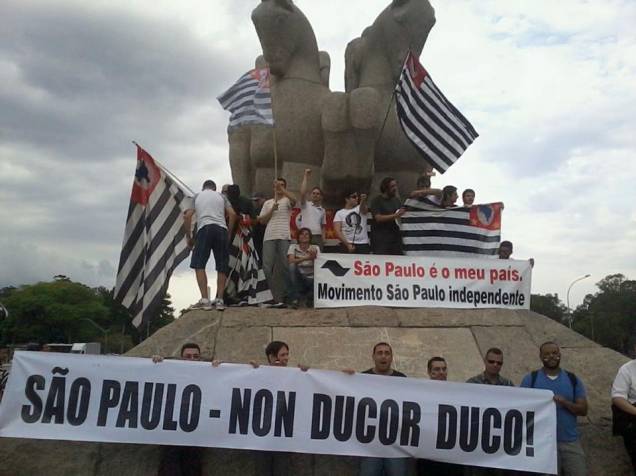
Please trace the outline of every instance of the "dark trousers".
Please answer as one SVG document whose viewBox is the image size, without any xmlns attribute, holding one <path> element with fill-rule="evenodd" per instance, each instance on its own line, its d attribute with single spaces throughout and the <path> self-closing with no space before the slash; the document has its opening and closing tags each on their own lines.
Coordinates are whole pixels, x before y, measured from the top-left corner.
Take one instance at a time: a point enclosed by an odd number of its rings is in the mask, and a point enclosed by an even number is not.
<svg viewBox="0 0 636 476">
<path fill-rule="evenodd" d="M 201 476 L 202 468 L 202 449 L 198 447 L 174 446 L 164 446 L 158 472 L 158 476 Z"/>
<path fill-rule="evenodd" d="M 629 454 L 634 472 L 636 475 L 636 434 L 629 434 L 625 433 L 627 434 L 623 434 L 623 441 L 628 454 Z"/>
</svg>

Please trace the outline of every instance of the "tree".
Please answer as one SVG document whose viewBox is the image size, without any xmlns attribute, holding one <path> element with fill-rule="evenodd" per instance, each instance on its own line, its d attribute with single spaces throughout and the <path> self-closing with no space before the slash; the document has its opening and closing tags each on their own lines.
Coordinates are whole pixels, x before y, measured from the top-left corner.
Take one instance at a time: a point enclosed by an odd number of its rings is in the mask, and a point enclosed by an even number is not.
<svg viewBox="0 0 636 476">
<path fill-rule="evenodd" d="M 587 295 L 582 304 L 577 307 L 573 314 L 574 329 L 582 334 L 603 345 L 624 353 L 629 352 L 636 337 L 636 281 L 626 279 L 621 273 L 607 276 L 595 285 L 600 289 L 597 293 Z"/>
<path fill-rule="evenodd" d="M 544 295 L 538 294 L 532 294 L 531 297 L 530 309 L 533 311 L 546 316 L 556 321 L 561 323 L 565 322 L 567 315 L 567 308 L 559 299 L 557 294 L 548 294 Z"/>
</svg>

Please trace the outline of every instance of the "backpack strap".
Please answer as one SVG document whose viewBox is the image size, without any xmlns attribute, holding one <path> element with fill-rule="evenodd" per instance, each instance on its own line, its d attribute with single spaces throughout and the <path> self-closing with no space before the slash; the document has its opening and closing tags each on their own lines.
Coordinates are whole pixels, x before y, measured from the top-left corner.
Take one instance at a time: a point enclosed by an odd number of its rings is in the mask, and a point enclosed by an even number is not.
<svg viewBox="0 0 636 476">
<path fill-rule="evenodd" d="M 565 370 L 568 376 L 572 386 L 573 392 L 573 396 L 572 401 L 575 402 L 576 391 L 577 383 L 577 376 L 573 373 L 569 371 Z"/>
<path fill-rule="evenodd" d="M 535 388 L 535 384 L 537 379 L 538 371 L 539 370 L 535 370 L 531 372 L 531 382 L 530 386 L 531 388 Z"/>
</svg>

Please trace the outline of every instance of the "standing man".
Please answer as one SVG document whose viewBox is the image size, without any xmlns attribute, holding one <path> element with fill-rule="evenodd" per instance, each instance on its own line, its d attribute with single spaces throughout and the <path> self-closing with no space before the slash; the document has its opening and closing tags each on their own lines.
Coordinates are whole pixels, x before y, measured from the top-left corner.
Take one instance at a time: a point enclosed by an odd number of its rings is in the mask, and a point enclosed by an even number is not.
<svg viewBox="0 0 636 476">
<path fill-rule="evenodd" d="M 355 192 L 347 192 L 345 195 L 345 204 L 344 208 L 337 211 L 333 222 L 336 235 L 340 241 L 344 252 L 348 253 L 365 254 L 370 254 L 370 249 L 367 228 L 367 217 L 368 209 L 366 201 L 368 195 Z"/>
<path fill-rule="evenodd" d="M 467 383 L 485 384 L 503 386 L 514 386 L 512 381 L 500 375 L 503 364 L 503 351 L 495 346 L 486 351 L 484 359 L 485 371 L 467 380 Z"/>
<path fill-rule="evenodd" d="M 417 476 L 463 476 L 464 467 L 460 465 L 425 459 L 417 459 Z M 442 357 L 438 356 L 434 356 L 427 361 L 427 370 L 430 380 L 442 381 L 443 382 L 447 381 L 447 361 Z"/>
<path fill-rule="evenodd" d="M 407 475 L 408 469 L 408 458 L 390 458 L 364 457 L 360 459 L 360 476 L 403 476 Z M 392 368 L 393 357 L 392 348 L 387 342 L 379 342 L 373 347 L 372 356 L 374 366 L 371 368 L 362 372 L 366 374 L 399 377 L 406 377 L 406 375 Z M 345 373 L 352 373 L 354 372 L 346 369 Z"/>
<path fill-rule="evenodd" d="M 313 187 L 309 195 L 310 201 L 307 200 L 307 183 L 311 173 L 311 169 L 305 169 L 300 189 L 301 219 L 301 228 L 308 228 L 311 232 L 311 244 L 316 245 L 322 251 L 324 243 L 324 236 L 326 224 L 326 214 L 325 209 L 321 206 L 323 195 L 319 187 Z"/>
<path fill-rule="evenodd" d="M 202 472 L 202 448 L 198 447 L 180 446 L 163 446 L 161 458 L 157 475 L 160 476 L 199 476 Z M 180 355 L 180 360 L 197 361 L 201 361 L 201 352 L 198 344 L 192 342 L 188 342 L 182 345 Z M 159 363 L 164 360 L 162 356 L 154 355 L 151 360 L 155 363 Z"/>
<path fill-rule="evenodd" d="M 611 392 L 613 417 L 613 429 L 614 434 L 622 436 L 625 447 L 631 459 L 633 468 L 636 474 L 636 358 L 620 367 L 613 383 Z M 636 353 L 636 344 L 634 350 Z"/>
<path fill-rule="evenodd" d="M 372 235 L 372 247 L 374 254 L 385 255 L 402 255 L 402 243 L 400 229 L 396 221 L 405 213 L 406 209 L 402 206 L 402 202 L 398 196 L 398 183 L 393 177 L 386 177 L 381 181 L 380 188 L 381 194 L 375 197 L 370 204 L 370 210 L 373 216 Z"/>
<path fill-rule="evenodd" d="M 587 475 L 585 456 L 580 441 L 577 425 L 577 416 L 586 416 L 588 408 L 585 388 L 581 380 L 572 373 L 560 368 L 561 355 L 559 346 L 555 343 L 549 341 L 540 345 L 540 358 L 544 367 L 525 376 L 520 387 L 545 389 L 553 391 L 557 412 L 557 442 L 558 474 L 568 476 L 583 476 Z"/>
<path fill-rule="evenodd" d="M 216 191 L 216 184 L 211 180 L 206 180 L 203 184 L 202 191 L 194 196 L 194 209 L 187 210 L 184 214 L 184 226 L 189 248 L 193 248 L 190 267 L 195 270 L 196 280 L 202 297 L 192 308 L 212 309 L 212 304 L 208 295 L 208 283 L 206 271 L 206 265 L 212 251 L 214 255 L 215 265 L 217 273 L 217 285 L 215 306 L 218 311 L 224 311 L 223 296 L 228 269 L 229 251 L 229 232 L 233 229 L 237 216 L 232 207 L 225 197 Z M 192 235 L 192 217 L 196 212 L 197 226 L 196 241 Z"/>
<path fill-rule="evenodd" d="M 475 192 L 473 189 L 467 188 L 462 192 L 462 196 L 463 206 L 465 207 L 469 207 L 473 205 L 475 198 Z"/>
<path fill-rule="evenodd" d="M 270 289 L 276 289 L 273 285 L 275 271 L 283 280 L 283 294 L 277 297 L 280 305 L 284 302 L 286 292 L 291 287 L 287 262 L 287 254 L 290 243 L 290 220 L 292 209 L 296 203 L 296 197 L 286 189 L 286 180 L 279 177 L 274 183 L 274 198 L 266 201 L 263 206 L 258 219 L 259 223 L 266 225 L 263 244 L 263 267 Z"/>
<path fill-rule="evenodd" d="M 468 379 L 467 383 L 483 384 L 501 386 L 514 386 L 512 381 L 500 375 L 503 364 L 503 351 L 495 346 L 487 350 L 484 359 L 485 371 Z M 496 468 L 470 467 L 465 467 L 465 471 L 464 476 L 505 476 L 514 474 L 507 470 Z"/>
</svg>

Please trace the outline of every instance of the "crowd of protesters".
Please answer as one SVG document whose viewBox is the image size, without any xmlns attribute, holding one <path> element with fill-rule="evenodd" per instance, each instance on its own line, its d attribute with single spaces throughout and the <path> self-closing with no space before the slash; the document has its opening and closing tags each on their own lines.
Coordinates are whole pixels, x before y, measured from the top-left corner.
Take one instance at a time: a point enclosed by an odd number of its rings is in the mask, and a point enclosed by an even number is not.
<svg viewBox="0 0 636 476">
<path fill-rule="evenodd" d="M 211 179 L 204 182 L 202 191 L 195 196 L 193 209 L 185 213 L 185 227 L 189 245 L 193 248 L 190 267 L 194 269 L 201 297 L 193 308 L 224 310 L 226 303 L 242 305 L 247 303 L 225 288 L 228 269 L 228 258 L 231 244 L 240 227 L 247 229 L 258 263 L 262 268 L 270 289 L 274 289 L 274 281 L 280 282 L 282 290 L 278 300 L 269 304 L 273 307 L 297 307 L 301 305 L 311 307 L 313 302 L 313 262 L 321 252 L 330 251 L 360 254 L 403 255 L 399 221 L 407 209 L 399 196 L 397 180 L 388 176 L 381 181 L 378 194 L 369 201 L 367 195 L 354 190 L 344 191 L 342 208 L 336 211 L 333 220 L 333 229 L 338 245 L 326 251 L 327 213 L 322 204 L 323 193 L 319 186 L 309 187 L 312 170 L 306 169 L 303 174 L 298 196 L 288 190 L 286 180 L 280 176 L 273 183 L 272 198 L 268 199 L 261 193 L 256 193 L 250 198 L 243 196 L 238 185 L 223 185 L 221 192 L 216 192 L 216 185 Z M 445 208 L 457 207 L 459 197 L 457 187 L 449 185 L 439 189 L 431 187 L 431 174 L 426 174 L 418 178 L 416 188 L 408 198 L 421 200 L 434 207 Z M 217 275 L 217 291 L 215 299 L 209 299 L 205 267 L 211 253 L 214 253 Z M 512 242 L 503 240 L 498 251 L 499 259 L 510 259 L 512 252 Z M 465 189 L 462 193 L 463 208 L 473 206 L 475 198 L 474 189 Z M 296 206 L 300 209 L 299 228 L 294 241 L 290 224 Z M 192 218 L 195 213 L 197 218 L 197 236 L 192 235 Z"/>
</svg>

